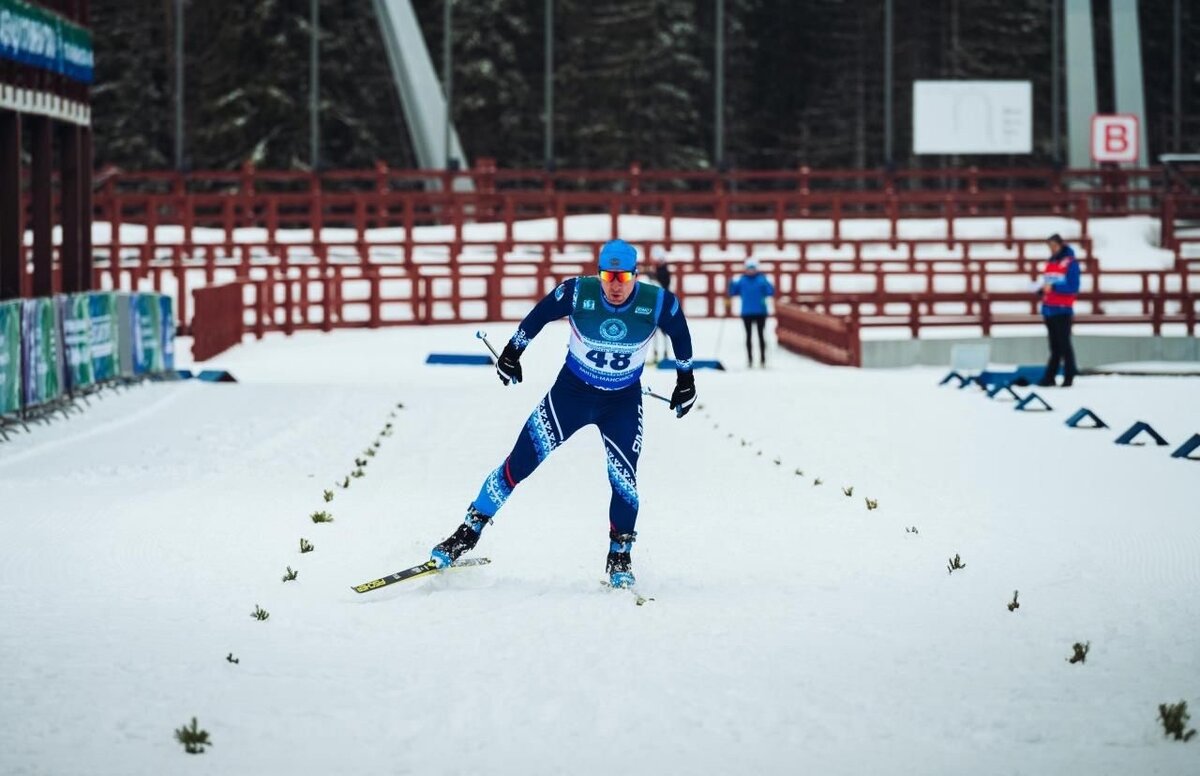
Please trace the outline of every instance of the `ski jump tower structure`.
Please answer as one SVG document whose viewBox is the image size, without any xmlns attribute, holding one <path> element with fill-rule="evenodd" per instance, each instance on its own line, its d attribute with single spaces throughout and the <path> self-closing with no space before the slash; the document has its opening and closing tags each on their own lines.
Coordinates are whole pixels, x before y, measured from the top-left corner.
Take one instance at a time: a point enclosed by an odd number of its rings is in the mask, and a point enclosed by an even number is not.
<svg viewBox="0 0 1200 776">
<path fill-rule="evenodd" d="M 394 81 L 408 126 L 418 163 L 423 169 L 466 169 L 469 165 L 452 122 L 446 95 L 439 80 L 410 0 L 373 0 Z M 469 184 L 469 179 L 459 179 L 454 188 Z M 449 63 L 449 51 L 444 51 L 445 60 Z"/>
</svg>

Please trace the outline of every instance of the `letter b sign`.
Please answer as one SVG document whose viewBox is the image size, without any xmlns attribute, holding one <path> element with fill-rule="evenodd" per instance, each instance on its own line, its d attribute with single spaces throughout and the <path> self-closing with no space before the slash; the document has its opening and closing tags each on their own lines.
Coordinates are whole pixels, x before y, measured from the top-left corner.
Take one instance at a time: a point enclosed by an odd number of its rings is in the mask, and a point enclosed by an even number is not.
<svg viewBox="0 0 1200 776">
<path fill-rule="evenodd" d="M 1092 117 L 1091 148 L 1093 160 L 1097 162 L 1118 162 L 1133 163 L 1138 161 L 1139 149 L 1139 131 L 1138 116 L 1130 114 L 1113 114 L 1111 115 L 1096 115 Z"/>
</svg>

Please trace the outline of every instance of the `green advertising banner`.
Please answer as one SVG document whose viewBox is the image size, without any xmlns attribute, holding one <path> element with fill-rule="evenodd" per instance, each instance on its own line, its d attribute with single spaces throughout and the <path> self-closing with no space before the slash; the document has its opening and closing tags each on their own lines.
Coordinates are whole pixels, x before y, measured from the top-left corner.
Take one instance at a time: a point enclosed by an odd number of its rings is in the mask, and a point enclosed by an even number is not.
<svg viewBox="0 0 1200 776">
<path fill-rule="evenodd" d="M 91 32 L 53 12 L 19 0 L 0 0 L 0 58 L 44 69 L 86 83 L 92 83 L 94 75 L 94 51 Z"/>
<path fill-rule="evenodd" d="M 175 359 L 175 334 L 176 330 L 173 309 L 173 301 L 171 297 L 164 294 L 159 296 L 161 333 L 161 346 L 163 357 L 163 368 L 168 371 L 174 369 Z"/>
<path fill-rule="evenodd" d="M 91 385 L 95 382 L 91 353 L 91 327 L 88 294 L 75 294 L 56 296 L 62 328 L 62 339 L 64 347 L 66 388 L 71 391 Z"/>
<path fill-rule="evenodd" d="M 132 311 L 133 349 L 133 370 L 135 374 L 161 372 L 163 368 L 162 335 L 161 330 L 161 309 L 158 300 L 159 295 L 151 293 L 135 293 L 133 297 Z"/>
<path fill-rule="evenodd" d="M 93 292 L 87 294 L 90 331 L 89 339 L 93 378 L 97 382 L 113 379 L 117 374 L 117 358 L 116 298 L 112 292 Z"/>
<path fill-rule="evenodd" d="M 24 406 L 30 407 L 45 403 L 60 396 L 63 392 L 61 345 L 54 301 L 48 297 L 23 300 L 22 331 L 22 358 L 24 389 Z"/>
<path fill-rule="evenodd" d="M 21 406 L 21 387 L 22 383 L 21 360 L 21 341 L 20 328 L 22 303 L 18 301 L 0 302 L 0 415 L 18 410 Z"/>
</svg>

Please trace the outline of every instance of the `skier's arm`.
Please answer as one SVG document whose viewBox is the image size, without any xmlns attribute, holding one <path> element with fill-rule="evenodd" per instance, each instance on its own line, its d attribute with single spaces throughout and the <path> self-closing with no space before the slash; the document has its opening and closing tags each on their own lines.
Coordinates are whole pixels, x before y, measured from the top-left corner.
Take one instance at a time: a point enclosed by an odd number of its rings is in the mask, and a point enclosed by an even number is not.
<svg viewBox="0 0 1200 776">
<path fill-rule="evenodd" d="M 695 381 L 692 368 L 692 344 L 689 329 L 678 298 L 669 292 L 664 291 L 657 325 L 670 337 L 676 358 L 677 372 L 676 385 L 671 397 L 670 408 L 675 410 L 677 417 L 681 418 L 689 412 L 695 401 L 696 396 Z"/>
<path fill-rule="evenodd" d="M 678 298 L 670 292 L 664 290 L 662 304 L 657 323 L 658 327 L 664 331 L 671 341 L 679 371 L 686 370 L 690 372 L 693 353 L 690 332 Z"/>
<path fill-rule="evenodd" d="M 497 359 L 496 365 L 499 378 L 505 385 L 518 384 L 523 380 L 523 371 L 520 364 L 520 357 L 529 343 L 541 330 L 548 323 L 566 316 L 570 313 L 573 303 L 577 279 L 572 278 L 565 281 L 535 305 L 533 309 L 525 316 Z"/>
<path fill-rule="evenodd" d="M 576 288 L 577 278 L 571 278 L 564 281 L 535 305 L 521 322 L 510 340 L 509 344 L 518 351 L 523 351 L 534 337 L 549 323 L 569 315 L 572 309 Z"/>
</svg>

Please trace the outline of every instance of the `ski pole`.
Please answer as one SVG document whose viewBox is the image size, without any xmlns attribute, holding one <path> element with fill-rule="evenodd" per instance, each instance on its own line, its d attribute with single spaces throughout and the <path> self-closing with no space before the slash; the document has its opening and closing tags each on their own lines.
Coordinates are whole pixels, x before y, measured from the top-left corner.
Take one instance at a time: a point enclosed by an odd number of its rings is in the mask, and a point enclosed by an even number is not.
<svg viewBox="0 0 1200 776">
<path fill-rule="evenodd" d="M 486 333 L 481 330 L 477 330 L 475 336 L 483 342 L 496 360 L 498 362 L 500 357 L 488 339 Z M 506 387 L 511 380 L 497 370 L 497 372 Z"/>
<path fill-rule="evenodd" d="M 660 400 L 670 404 L 671 400 L 668 398 L 653 392 L 650 386 L 644 387 L 642 392 L 643 394 Z"/>
<path fill-rule="evenodd" d="M 488 339 L 486 333 L 481 330 L 477 330 L 475 334 L 476 338 L 482 340 L 492 354 L 498 361 L 499 355 L 494 348 Z"/>
</svg>

